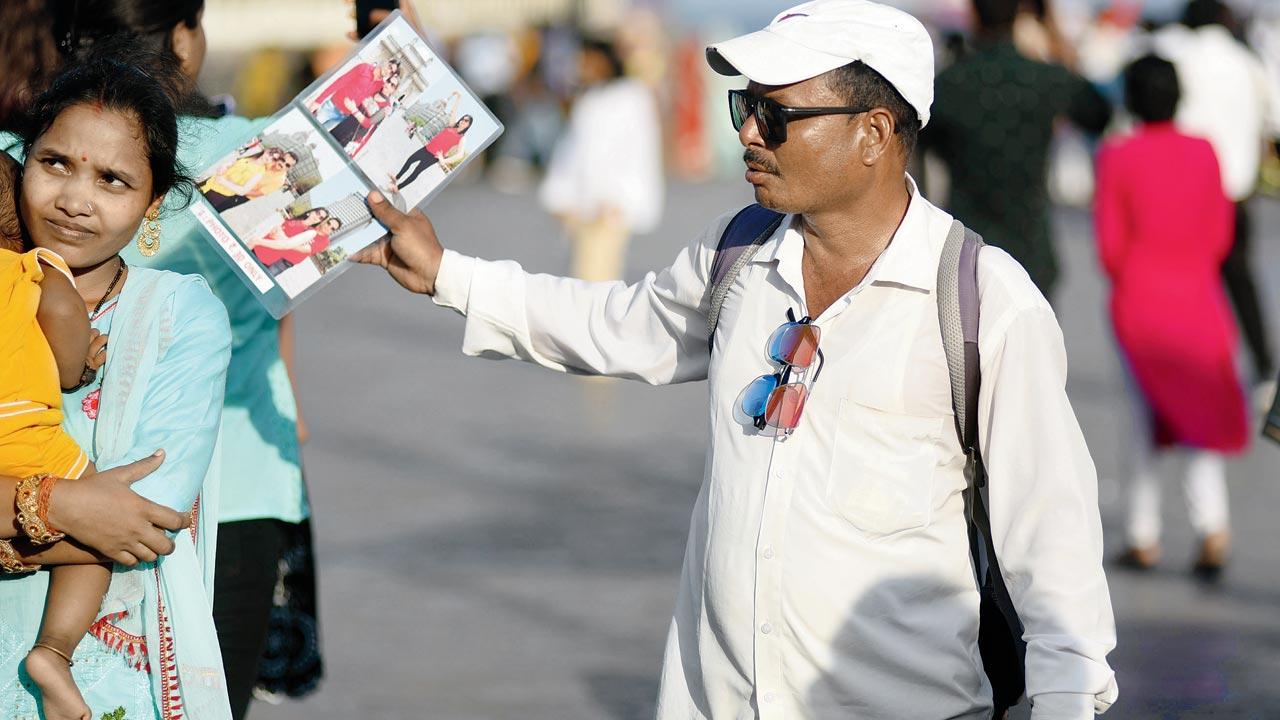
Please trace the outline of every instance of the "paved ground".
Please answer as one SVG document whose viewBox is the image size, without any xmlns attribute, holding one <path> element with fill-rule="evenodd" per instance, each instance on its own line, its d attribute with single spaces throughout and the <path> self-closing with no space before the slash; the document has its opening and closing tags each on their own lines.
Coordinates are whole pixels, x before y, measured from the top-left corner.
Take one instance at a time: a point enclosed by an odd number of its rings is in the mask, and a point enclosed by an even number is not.
<svg viewBox="0 0 1280 720">
<path fill-rule="evenodd" d="M 666 388 L 568 378 L 521 365 L 462 358 L 461 320 L 399 290 L 372 269 L 355 269 L 299 311 L 301 375 L 312 440 L 305 453 L 316 509 L 328 678 L 316 696 L 276 707 L 257 703 L 252 720 L 437 718 L 445 720 L 637 720 L 649 717 L 691 508 L 703 468 L 705 388 L 700 385 Z M 1185 572 L 1194 548 L 1170 462 L 1166 567 L 1149 575 L 1110 574 L 1121 642 L 1112 657 L 1123 690 L 1110 718 L 1276 718 L 1280 716 L 1280 567 L 1273 510 L 1280 507 L 1280 448 L 1261 443 L 1230 468 L 1239 552 L 1223 586 L 1209 591 L 1190 582 Z M 1060 216 L 1067 281 L 1059 304 L 1072 361 L 1070 389 L 1099 468 L 1109 552 L 1119 549 L 1119 458 L 1128 439 L 1120 376 L 1103 313 L 1103 296 L 1084 217 L 1068 212 Z M 474 185 L 451 188 L 434 203 L 434 220 L 449 246 L 488 257 L 515 257 L 532 270 L 563 273 L 568 255 L 553 226 L 528 198 L 504 196 Z M 732 185 L 673 187 L 664 230 L 633 245 L 632 272 L 663 265 L 711 216 L 746 200 L 745 189 Z M 1280 289 L 1280 205 L 1270 204 L 1257 224 L 1272 235 L 1259 243 L 1258 258 L 1269 289 Z"/>
</svg>

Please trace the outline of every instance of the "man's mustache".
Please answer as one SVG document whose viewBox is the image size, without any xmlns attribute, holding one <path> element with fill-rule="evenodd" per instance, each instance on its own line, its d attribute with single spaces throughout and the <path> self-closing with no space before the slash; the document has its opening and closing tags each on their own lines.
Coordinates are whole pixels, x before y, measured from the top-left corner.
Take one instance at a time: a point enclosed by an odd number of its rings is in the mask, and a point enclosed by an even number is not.
<svg viewBox="0 0 1280 720">
<path fill-rule="evenodd" d="M 778 174 L 778 167 L 771 159 L 755 148 L 747 148 L 744 153 L 743 159 L 746 164 L 754 167 L 771 174 Z"/>
</svg>

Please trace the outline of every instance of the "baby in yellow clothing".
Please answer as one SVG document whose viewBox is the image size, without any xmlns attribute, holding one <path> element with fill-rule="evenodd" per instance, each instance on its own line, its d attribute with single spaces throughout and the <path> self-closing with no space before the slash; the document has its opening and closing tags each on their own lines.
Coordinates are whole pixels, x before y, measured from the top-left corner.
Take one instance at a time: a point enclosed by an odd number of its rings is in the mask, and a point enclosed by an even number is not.
<svg viewBox="0 0 1280 720">
<path fill-rule="evenodd" d="M 105 362 L 106 337 L 91 329 L 84 299 L 77 292 L 72 272 L 60 256 L 42 247 L 26 252 L 14 201 L 20 172 L 8 155 L 0 151 L 0 475 L 23 478 L 46 473 L 62 478 L 77 478 L 96 469 L 83 449 L 62 429 L 62 390 L 78 387 L 89 370 L 98 370 Z M 41 638 L 57 638 L 71 654 L 95 617 L 109 581 L 109 570 L 104 572 L 95 565 L 61 565 L 52 568 Z M 88 717 L 88 709 L 61 658 L 33 658 L 39 646 L 27 656 L 26 669 L 40 689 L 47 717 Z M 25 559 L 27 544 L 12 544 Z"/>
<path fill-rule="evenodd" d="M 43 248 L 24 252 L 16 219 L 0 218 L 0 339 L 0 473 L 18 478 L 46 472 L 61 477 L 80 477 L 89 467 L 88 455 L 62 430 L 61 389 L 77 387 L 87 366 L 96 368 L 102 364 L 103 354 L 86 362 L 92 338 L 83 300 L 77 293 L 71 271 L 57 254 Z M 0 167 L 0 187 L 12 182 L 10 163 Z"/>
</svg>

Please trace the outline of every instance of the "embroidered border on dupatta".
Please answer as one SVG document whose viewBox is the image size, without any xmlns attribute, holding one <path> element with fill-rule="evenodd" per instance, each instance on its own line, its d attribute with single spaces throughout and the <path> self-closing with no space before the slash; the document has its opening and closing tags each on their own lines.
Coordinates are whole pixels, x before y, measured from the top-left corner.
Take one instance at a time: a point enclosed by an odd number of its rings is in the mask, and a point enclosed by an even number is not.
<svg viewBox="0 0 1280 720">
<path fill-rule="evenodd" d="M 201 496 L 197 494 L 190 512 L 190 516 L 191 522 L 189 530 L 191 539 L 194 545 L 198 546 L 199 516 Z"/>
<path fill-rule="evenodd" d="M 156 580 L 158 594 L 157 601 L 157 614 L 160 639 L 159 657 L 160 689 L 161 693 L 160 704 L 162 720 L 179 720 L 183 719 L 174 636 L 169 617 L 163 601 L 158 572 Z"/>
<path fill-rule="evenodd" d="M 100 617 L 90 628 L 89 632 L 108 648 L 124 656 L 129 666 L 136 670 L 150 673 L 150 666 L 147 653 L 146 638 L 127 632 L 113 623 L 128 617 L 128 611 L 123 610 Z"/>
</svg>

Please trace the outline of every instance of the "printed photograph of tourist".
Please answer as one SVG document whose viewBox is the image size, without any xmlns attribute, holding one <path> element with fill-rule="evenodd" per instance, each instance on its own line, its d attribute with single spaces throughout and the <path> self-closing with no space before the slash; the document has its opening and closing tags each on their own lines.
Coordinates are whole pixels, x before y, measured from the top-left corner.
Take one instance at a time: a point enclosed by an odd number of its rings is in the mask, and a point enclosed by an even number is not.
<svg viewBox="0 0 1280 720">
<path fill-rule="evenodd" d="M 280 210 L 322 182 L 324 178 L 335 177 L 347 169 L 347 162 L 332 149 L 302 112 L 291 110 L 241 147 L 223 159 L 197 181 L 200 192 L 231 230 L 241 237 L 252 237 L 254 229 L 268 219 L 278 220 Z"/>
<path fill-rule="evenodd" d="M 422 204 L 442 184 L 444 177 L 478 154 L 502 132 L 502 125 L 406 22 L 394 21 L 369 38 L 361 50 L 303 101 L 342 150 L 395 205 L 404 209 Z"/>
<path fill-rule="evenodd" d="M 267 221 L 258 225 L 253 233 L 243 236 L 243 243 L 289 298 L 296 298 L 327 274 L 342 265 L 347 256 L 385 236 L 386 229 L 374 220 L 365 201 L 367 187 L 355 171 L 346 168 L 338 175 L 300 196 Z"/>
</svg>

